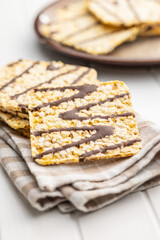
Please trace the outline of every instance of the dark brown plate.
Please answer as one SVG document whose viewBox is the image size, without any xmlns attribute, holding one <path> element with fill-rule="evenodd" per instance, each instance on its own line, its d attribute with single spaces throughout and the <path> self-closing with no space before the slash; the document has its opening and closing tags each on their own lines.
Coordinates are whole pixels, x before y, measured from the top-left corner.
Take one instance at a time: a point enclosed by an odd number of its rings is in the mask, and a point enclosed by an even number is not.
<svg viewBox="0 0 160 240">
<path fill-rule="evenodd" d="M 92 62 L 104 63 L 109 65 L 138 66 L 160 66 L 160 36 L 156 37 L 140 38 L 133 42 L 123 44 L 115 50 L 109 55 L 93 55 L 83 52 L 74 49 L 56 42 L 52 40 L 48 39 L 42 35 L 39 30 L 42 23 L 46 23 L 48 19 L 51 22 L 54 18 L 54 13 L 56 10 L 58 8 L 72 2 L 80 1 L 82 0 L 60 0 L 53 3 L 40 12 L 37 17 L 35 21 L 35 29 L 37 34 L 41 41 L 41 42 L 55 50 L 67 55 L 84 60 L 88 60 Z"/>
</svg>

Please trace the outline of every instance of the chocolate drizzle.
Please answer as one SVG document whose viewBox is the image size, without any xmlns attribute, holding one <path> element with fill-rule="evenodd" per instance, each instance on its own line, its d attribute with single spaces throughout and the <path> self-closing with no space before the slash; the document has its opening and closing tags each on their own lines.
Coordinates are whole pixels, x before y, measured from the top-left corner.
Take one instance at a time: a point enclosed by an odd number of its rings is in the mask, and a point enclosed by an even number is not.
<svg viewBox="0 0 160 240">
<path fill-rule="evenodd" d="M 121 114 L 115 114 L 103 116 L 102 115 L 98 115 L 85 117 L 81 117 L 76 114 L 77 113 L 79 112 L 75 110 L 77 110 L 78 109 L 74 109 L 74 110 L 66 112 L 67 113 L 62 113 L 58 116 L 64 120 L 71 120 L 76 119 L 80 121 L 91 119 L 92 120 L 97 118 L 101 119 L 105 119 L 106 120 L 110 118 L 124 117 L 133 116 L 134 116 L 134 113 L 130 112 L 125 113 Z"/>
<path fill-rule="evenodd" d="M 17 61 L 7 65 L 7 67 L 11 67 L 21 62 L 23 60 L 21 59 L 20 59 Z"/>
<path fill-rule="evenodd" d="M 25 94 L 31 90 L 39 87 L 44 84 L 49 84 L 53 81 L 60 77 L 71 73 L 78 70 L 80 68 L 78 67 L 74 68 L 76 69 L 69 70 L 66 72 L 59 74 L 58 74 L 47 81 L 40 83 L 34 86 L 29 88 L 22 92 L 14 95 L 10 97 L 12 98 L 10 99 L 14 99 L 17 98 L 21 95 Z"/>
<path fill-rule="evenodd" d="M 72 21 L 80 18 L 83 17 L 90 15 L 91 14 L 86 13 L 88 14 L 84 13 L 82 14 L 80 14 L 70 18 L 64 19 L 60 21 L 59 18 L 57 21 L 56 19 L 48 24 L 49 25 L 56 24 L 60 24 Z"/>
<path fill-rule="evenodd" d="M 112 135 L 113 131 L 110 130 L 113 130 L 113 127 L 107 126 L 95 125 L 97 126 L 86 126 L 78 127 L 62 128 L 58 128 L 46 130 L 41 131 L 37 131 L 30 133 L 35 136 L 40 136 L 44 134 L 49 134 L 53 132 L 69 131 L 80 131 L 84 130 L 82 131 L 88 130 L 86 131 L 91 131 L 95 130 L 99 132 L 99 135 L 103 135 L 104 134 L 101 130 L 102 127 L 105 131 L 104 131 L 105 133 L 107 129 L 108 133 L 107 131 L 108 134 L 106 135 Z M 94 140 L 89 140 L 92 141 Z"/>
<path fill-rule="evenodd" d="M 72 110 L 64 112 L 59 114 L 59 117 L 65 120 L 71 120 L 76 119 L 80 121 L 86 120 L 89 119 L 93 119 L 97 118 L 106 119 L 106 120 L 110 118 L 121 117 L 134 116 L 134 113 L 130 112 L 125 113 L 121 114 L 116 114 L 105 116 L 98 115 L 94 116 L 81 117 L 77 115 L 78 112 L 85 109 L 85 110 L 89 110 L 90 108 L 95 106 L 97 105 L 101 105 L 107 102 L 111 102 L 115 100 L 129 95 L 129 93 L 123 93 L 125 94 L 116 95 L 113 97 L 112 98 L 108 98 L 105 100 L 94 103 L 87 104 L 87 105 L 72 109 Z"/>
<path fill-rule="evenodd" d="M 9 82 L 5 84 L 1 87 L 0 86 L 0 91 L 7 87 L 8 86 L 13 83 L 19 78 L 23 76 L 24 74 L 28 74 L 31 69 L 36 65 L 40 63 L 38 62 L 39 61 L 35 62 L 28 68 L 19 75 L 10 80 Z"/>
<path fill-rule="evenodd" d="M 75 94 L 70 97 L 66 97 L 56 101 L 47 103 L 44 103 L 35 107 L 31 108 L 30 111 L 37 111 L 41 108 L 49 106 L 58 106 L 62 103 L 65 102 L 72 101 L 77 98 L 83 98 L 88 94 L 93 92 L 97 90 L 97 86 L 95 85 L 83 84 L 85 85 L 77 86 L 62 87 L 56 88 L 49 88 L 39 89 L 35 89 L 35 91 L 46 91 L 50 90 L 51 91 L 55 90 L 64 91 L 67 89 L 77 90 L 80 91 L 76 94 Z"/>
<path fill-rule="evenodd" d="M 79 29 L 76 31 L 66 36 L 65 40 L 64 38 L 65 41 L 70 38 L 82 33 L 86 31 L 87 30 L 89 30 L 94 27 L 100 24 L 97 22 L 95 23 L 93 23 L 80 30 Z"/>
<path fill-rule="evenodd" d="M 123 23 L 123 19 L 119 16 L 117 15 L 112 11 L 104 4 L 103 5 L 103 1 L 100 2 L 96 0 L 93 1 L 98 5 L 104 10 L 105 9 L 108 13 L 110 15 L 122 23 Z"/>
<path fill-rule="evenodd" d="M 57 148 L 52 148 L 34 156 L 34 160 L 37 159 L 41 159 L 44 155 L 53 154 L 58 152 L 67 150 L 69 148 L 78 147 L 83 144 L 90 142 L 95 142 L 96 140 L 106 138 L 104 137 L 113 135 L 114 131 L 114 127 L 110 126 L 102 125 L 92 125 L 94 126 L 89 126 L 62 128 L 57 128 L 46 130 L 39 131 L 35 131 L 31 133 L 34 136 L 39 137 L 45 134 L 50 134 L 54 132 L 70 131 L 97 131 L 89 137 L 84 138 L 78 141 L 67 144 Z M 96 116 L 90 116 L 84 117 L 78 116 L 79 111 L 84 109 L 88 110 L 92 107 L 97 105 L 101 105 L 107 102 L 115 101 L 115 99 L 122 98 L 129 95 L 129 93 L 122 93 L 122 94 L 111 97 L 99 102 L 86 104 L 87 105 L 72 109 L 74 110 L 64 112 L 59 114 L 59 118 L 67 120 L 71 120 L 75 119 L 80 121 L 90 119 L 99 118 L 104 119 L 120 117 L 134 116 L 134 113 L 128 112 L 120 114 L 116 114 L 105 116 L 98 115 Z M 69 97 L 63 98 L 58 100 L 54 102 L 46 103 L 35 107 L 30 110 L 32 111 L 36 111 L 43 107 L 50 106 L 58 106 L 64 102 L 72 101 L 77 98 L 83 98 L 87 95 L 93 92 L 97 91 L 98 86 L 94 85 L 85 84 L 81 86 L 74 86 L 54 88 L 35 89 L 35 92 L 48 91 L 48 90 L 52 91 L 55 90 L 64 91 L 67 89 L 78 90 L 79 92 Z M 118 148 L 130 146 L 135 143 L 141 141 L 140 138 L 124 141 L 120 143 L 109 146 L 105 146 L 104 148 L 86 152 L 79 157 L 79 161 L 82 162 L 87 158 L 93 155 L 100 153 L 105 154 L 109 150 L 113 150 Z"/>
<path fill-rule="evenodd" d="M 54 63 L 50 63 L 47 67 L 46 69 L 50 71 L 58 70 L 62 68 L 63 66 L 64 68 L 64 65 L 57 67 L 52 64 Z"/>
<path fill-rule="evenodd" d="M 45 107 L 50 106 L 58 106 L 62 103 L 65 102 L 72 101 L 77 98 L 83 98 L 88 94 L 93 92 L 97 90 L 97 86 L 96 85 L 84 84 L 85 85 L 77 86 L 62 87 L 56 88 L 51 88 L 35 89 L 35 92 L 40 91 L 40 92 L 47 91 L 51 91 L 55 90 L 64 91 L 67 89 L 77 90 L 80 92 L 76 94 L 75 94 L 70 97 L 64 98 L 53 102 L 45 103 L 42 104 L 37 106 L 30 109 L 30 111 L 37 111 L 42 108 Z M 113 97 L 112 98 L 108 98 L 102 101 L 94 103 L 91 103 L 81 107 L 73 109 L 73 110 L 65 112 L 60 114 L 60 117 L 64 119 L 76 119 L 80 120 L 82 119 L 76 115 L 79 111 L 85 109 L 87 110 L 92 107 L 97 105 L 101 105 L 105 103 L 106 102 L 110 102 L 115 100 L 116 99 L 124 97 L 129 95 L 129 93 L 123 93 L 125 94 L 116 95 Z M 85 118 L 81 120 L 84 120 L 88 119 L 89 118 Z M 132 115 L 134 115 L 133 112 Z M 72 116 L 71 118 L 69 117 Z"/>
<path fill-rule="evenodd" d="M 117 30 L 112 30 L 112 31 L 105 33 L 107 32 L 103 33 L 102 33 L 94 37 L 92 37 L 82 40 L 77 43 L 81 44 L 84 44 L 90 42 L 91 42 L 98 39 L 109 35 L 115 32 L 117 32 Z"/>
<path fill-rule="evenodd" d="M 105 136 L 109 136 L 113 134 L 113 132 L 114 128 L 111 126 L 95 125 L 97 126 L 90 126 L 92 127 L 86 126 L 78 128 L 80 127 L 76 127 L 66 128 L 52 129 L 44 132 L 47 133 L 48 131 L 48 133 L 60 131 L 80 131 L 82 130 L 93 131 L 95 130 L 97 132 L 90 137 L 83 138 L 83 139 L 76 142 L 70 143 L 72 144 L 67 144 L 61 147 L 55 148 L 50 149 L 41 153 L 36 155 L 34 158 L 34 159 L 38 159 L 42 158 L 42 156 L 50 154 L 54 154 L 57 152 L 65 150 L 72 147 L 78 147 L 82 144 L 92 141 L 94 142 L 95 141 L 98 139 L 101 139 L 105 137 Z M 36 136 L 38 136 L 34 134 L 39 134 L 37 133 L 32 133 Z"/>
<path fill-rule="evenodd" d="M 85 76 L 92 70 L 90 69 L 88 69 L 78 77 L 72 82 L 72 86 L 74 84 L 76 84 Z"/>
<path fill-rule="evenodd" d="M 128 3 L 128 6 L 136 19 L 138 22 L 141 22 L 141 20 L 139 16 L 137 11 L 136 11 L 134 7 L 135 5 L 134 3 L 133 6 L 130 0 L 125 1 Z"/>
<path fill-rule="evenodd" d="M 27 107 L 29 106 L 22 104 L 17 105 L 20 107 L 22 112 L 25 113 L 27 113 Z"/>
<path fill-rule="evenodd" d="M 51 37 L 54 35 L 58 33 L 58 31 L 53 31 L 49 34 L 50 36 Z"/>
<path fill-rule="evenodd" d="M 79 161 L 82 162 L 84 162 L 85 159 L 93 155 L 95 155 L 99 153 L 105 154 L 106 152 L 110 150 L 114 150 L 119 148 L 126 147 L 130 146 L 137 142 L 141 142 L 141 139 L 139 138 L 134 139 L 125 141 L 124 141 L 118 144 L 110 145 L 112 146 L 107 146 L 102 149 L 99 149 L 87 152 L 83 154 L 79 157 Z"/>
</svg>

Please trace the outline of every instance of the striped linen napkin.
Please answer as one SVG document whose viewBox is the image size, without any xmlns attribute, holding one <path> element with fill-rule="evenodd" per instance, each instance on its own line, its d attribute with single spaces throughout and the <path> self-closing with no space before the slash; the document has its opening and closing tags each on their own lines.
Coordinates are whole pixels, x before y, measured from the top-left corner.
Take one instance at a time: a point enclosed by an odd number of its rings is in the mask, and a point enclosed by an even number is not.
<svg viewBox="0 0 160 240">
<path fill-rule="evenodd" d="M 84 212 L 94 211 L 119 199 L 131 192 L 143 190 L 160 184 L 160 129 L 152 123 L 144 120 L 138 115 L 137 120 L 139 129 L 143 144 L 143 148 L 140 153 L 132 157 L 123 159 L 91 162 L 50 166 L 40 166 L 33 161 L 31 155 L 30 140 L 19 135 L 8 127 L 0 123 L 0 162 L 14 184 L 18 189 L 30 203 L 33 207 L 40 211 L 43 211 L 58 206 L 59 210 L 63 212 L 69 212 L 77 209 Z"/>
</svg>

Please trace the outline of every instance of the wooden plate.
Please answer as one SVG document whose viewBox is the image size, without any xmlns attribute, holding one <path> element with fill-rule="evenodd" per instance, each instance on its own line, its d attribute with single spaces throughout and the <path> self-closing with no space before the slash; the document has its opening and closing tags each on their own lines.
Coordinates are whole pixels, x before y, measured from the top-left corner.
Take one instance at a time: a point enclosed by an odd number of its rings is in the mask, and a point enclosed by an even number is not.
<svg viewBox="0 0 160 240">
<path fill-rule="evenodd" d="M 160 66 L 160 36 L 158 37 L 140 38 L 133 42 L 123 44 L 115 50 L 109 55 L 93 55 L 79 51 L 67 46 L 63 45 L 52 40 L 48 39 L 42 35 L 39 30 L 41 25 L 50 21 L 54 20 L 54 14 L 57 8 L 67 5 L 68 3 L 82 1 L 80 0 L 60 0 L 53 3 L 40 12 L 37 17 L 35 21 L 35 30 L 42 43 L 50 47 L 54 50 L 58 51 L 64 54 L 83 60 L 88 60 L 92 62 L 104 63 L 109 65 L 138 66 Z"/>
</svg>

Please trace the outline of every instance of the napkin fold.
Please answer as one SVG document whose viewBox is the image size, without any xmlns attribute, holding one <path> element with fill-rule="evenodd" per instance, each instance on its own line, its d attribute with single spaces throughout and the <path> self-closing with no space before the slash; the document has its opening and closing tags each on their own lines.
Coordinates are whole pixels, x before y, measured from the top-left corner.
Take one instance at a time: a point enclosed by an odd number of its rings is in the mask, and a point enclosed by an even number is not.
<svg viewBox="0 0 160 240">
<path fill-rule="evenodd" d="M 47 166 L 41 166 L 33 161 L 31 155 L 30 140 L 17 134 L 17 133 L 4 124 L 0 123 L 0 162 L 14 184 L 18 189 L 30 203 L 33 207 L 40 211 L 44 211 L 57 206 L 61 212 L 70 212 L 76 209 L 85 212 L 95 211 L 121 198 L 131 192 L 143 190 L 160 184 L 160 129 L 153 123 L 145 120 L 137 114 L 137 121 L 143 145 L 143 149 L 136 155 L 132 157 L 114 160 L 106 160 L 91 162 L 61 165 Z"/>
</svg>

